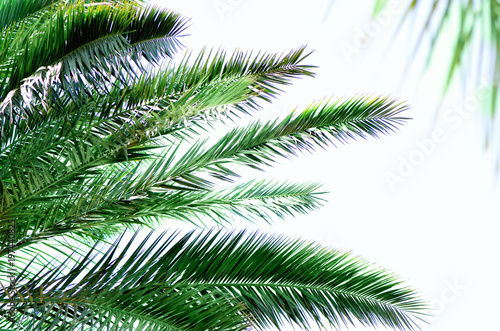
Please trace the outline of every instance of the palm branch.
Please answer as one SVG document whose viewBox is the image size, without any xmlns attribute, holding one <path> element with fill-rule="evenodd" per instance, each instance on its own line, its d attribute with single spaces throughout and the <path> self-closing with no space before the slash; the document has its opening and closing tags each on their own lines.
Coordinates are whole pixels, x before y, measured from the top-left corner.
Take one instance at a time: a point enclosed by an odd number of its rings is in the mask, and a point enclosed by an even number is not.
<svg viewBox="0 0 500 331">
<path fill-rule="evenodd" d="M 111 327 L 122 330 L 245 330 L 249 327 L 260 329 L 272 326 L 281 327 L 289 323 L 308 329 L 312 322 L 322 327 L 329 325 L 335 328 L 359 323 L 370 326 L 384 326 L 402 330 L 414 328 L 414 318 L 422 315 L 422 304 L 413 290 L 406 288 L 396 276 L 353 255 L 325 248 L 307 242 L 257 233 L 198 231 L 183 235 L 162 233 L 154 238 L 150 232 L 143 241 L 136 242 L 135 234 L 122 250 L 118 249 L 120 238 L 101 256 L 96 259 L 92 250 L 77 262 L 60 261 L 57 268 L 43 267 L 36 276 L 27 278 L 22 273 L 18 280 L 21 285 L 18 302 L 19 314 L 18 324 L 2 323 L 2 327 L 14 326 L 32 330 L 50 330 L 55 327 L 67 330 L 107 330 Z M 6 304 L 5 292 L 0 308 Z"/>
</svg>

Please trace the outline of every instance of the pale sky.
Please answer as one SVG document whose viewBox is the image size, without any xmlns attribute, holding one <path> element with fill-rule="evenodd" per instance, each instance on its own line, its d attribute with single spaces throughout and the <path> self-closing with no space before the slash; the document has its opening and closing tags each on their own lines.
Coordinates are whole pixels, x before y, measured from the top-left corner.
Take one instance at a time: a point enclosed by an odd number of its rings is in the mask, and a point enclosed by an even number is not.
<svg viewBox="0 0 500 331">
<path fill-rule="evenodd" d="M 497 238 L 499 227 L 497 206 L 500 197 L 494 186 L 493 172 L 482 148 L 483 140 L 482 122 L 475 104 L 487 91 L 469 89 L 464 93 L 456 83 L 435 122 L 435 111 L 442 88 L 440 79 L 448 64 L 447 52 L 452 45 L 443 41 L 439 48 L 442 53 L 429 73 L 419 81 L 420 69 L 402 73 L 414 41 L 407 30 L 401 31 L 402 37 L 386 52 L 386 47 L 399 20 L 406 0 L 393 2 L 394 6 L 383 14 L 384 20 L 378 21 L 371 18 L 372 0 L 338 0 L 327 19 L 323 20 L 330 0 L 317 1 L 211 0 L 158 0 L 154 1 L 193 19 L 183 42 L 187 49 L 199 50 L 202 46 L 221 47 L 230 52 L 236 48 L 285 53 L 306 43 L 314 52 L 306 62 L 318 66 L 317 77 L 296 81 L 278 101 L 262 110 L 268 118 L 285 114 L 297 106 L 302 107 L 325 97 L 352 96 L 357 93 L 391 95 L 407 101 L 413 107 L 406 115 L 414 118 L 398 132 L 375 140 L 352 142 L 348 145 L 285 161 L 263 174 L 253 172 L 248 174 L 288 180 L 324 182 L 328 201 L 323 208 L 308 215 L 279 221 L 275 224 L 237 225 L 319 242 L 328 246 L 351 251 L 394 272 L 422 294 L 435 308 L 435 316 L 429 326 L 423 325 L 422 330 L 493 330 L 497 325 L 500 291 L 497 285 L 500 242 Z M 373 330 L 357 326 L 355 330 Z M 368 33 L 363 39 L 360 30 Z"/>
</svg>

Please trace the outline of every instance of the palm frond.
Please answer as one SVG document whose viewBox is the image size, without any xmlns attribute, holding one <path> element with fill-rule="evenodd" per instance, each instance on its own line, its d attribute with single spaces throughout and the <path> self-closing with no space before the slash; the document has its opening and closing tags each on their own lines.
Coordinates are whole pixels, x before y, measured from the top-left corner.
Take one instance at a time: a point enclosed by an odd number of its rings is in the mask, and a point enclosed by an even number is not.
<svg viewBox="0 0 500 331">
<path fill-rule="evenodd" d="M 134 199 L 127 199 L 117 200 L 113 205 L 103 206 L 90 215 L 94 221 L 100 214 L 103 223 L 107 223 L 116 218 L 122 220 L 144 219 L 149 224 L 155 224 L 160 219 L 175 219 L 199 225 L 208 220 L 212 220 L 221 225 L 230 224 L 234 217 L 251 222 L 261 219 L 270 223 L 275 215 L 280 218 L 297 214 L 304 214 L 318 208 L 323 200 L 319 196 L 324 193 L 318 190 L 319 184 L 295 184 L 260 181 L 260 182 L 251 181 L 228 188 L 216 191 L 176 191 L 165 187 L 165 192 L 161 192 L 162 184 L 156 184 L 151 191 L 136 192 Z M 81 222 L 86 220 L 84 215 L 81 220 L 74 220 Z"/>
<path fill-rule="evenodd" d="M 384 326 L 402 330 L 412 330 L 425 308 L 414 291 L 404 286 L 397 277 L 354 256 L 301 241 L 259 234 L 210 232 L 181 236 L 174 234 L 166 238 L 164 233 L 147 245 L 149 235 L 133 249 L 131 240 L 120 253 L 116 244 L 89 270 L 86 266 L 92 258 L 92 251 L 66 274 L 61 274 L 59 268 L 42 270 L 36 278 L 18 280 L 22 286 L 16 299 L 19 312 L 25 317 L 19 320 L 29 325 L 40 325 L 46 329 L 55 323 L 70 330 L 77 327 L 87 330 L 103 330 L 110 326 L 118 326 L 127 329 L 136 324 L 142 330 L 148 327 L 152 330 L 168 325 L 178 329 L 225 329 L 222 323 L 231 323 L 238 331 L 251 324 L 260 330 L 273 325 L 279 327 L 291 323 L 307 329 L 312 321 L 322 326 L 325 318 L 332 327 L 361 323 L 370 326 Z M 5 306 L 7 298 L 4 292 L 0 307 Z"/>
<path fill-rule="evenodd" d="M 344 143 L 359 138 L 375 137 L 394 130 L 408 118 L 397 116 L 407 108 L 404 104 L 388 98 L 370 97 L 363 96 L 350 99 L 331 102 L 322 102 L 314 104 L 298 114 L 292 113 L 284 119 L 266 123 L 256 122 L 246 127 L 234 129 L 209 148 L 205 149 L 203 142 L 196 144 L 176 162 L 170 173 L 166 174 L 171 179 L 182 180 L 192 184 L 196 187 L 203 182 L 194 172 L 205 171 L 220 179 L 228 180 L 237 175 L 225 165 L 234 164 L 248 166 L 260 170 L 262 166 L 269 166 L 276 162 L 278 157 L 288 158 L 295 155 L 300 151 L 313 151 L 316 146 L 325 147 L 336 142 Z M 202 185 L 199 189 L 205 189 L 207 185 Z M 165 171 L 160 174 L 165 175 Z"/>
<path fill-rule="evenodd" d="M 129 330 L 244 330 L 248 325 L 240 313 L 241 307 L 215 291 L 198 287 L 191 288 L 171 286 L 163 282 L 156 282 L 144 287 L 131 287 L 126 284 L 135 283 L 134 274 L 138 275 L 142 263 L 136 264 L 129 260 L 126 266 L 118 265 L 125 260 L 125 252 L 132 252 L 132 258 L 152 258 L 151 253 L 157 254 L 156 249 L 168 246 L 176 236 L 172 234 L 162 245 L 161 240 L 165 235 L 161 235 L 149 246 L 145 245 L 151 233 L 134 250 L 130 247 L 133 240 L 126 244 L 122 253 L 116 251 L 119 239 L 92 266 L 93 249 L 77 263 L 72 263 L 68 259 L 55 268 L 47 267 L 39 271 L 36 275 L 28 278 L 42 281 L 36 294 L 32 283 L 28 282 L 23 286 L 22 295 L 26 295 L 25 305 L 18 307 L 19 315 L 14 325 L 5 320 L 0 320 L 0 327 L 13 326 L 27 329 L 50 330 L 57 328 L 68 330 L 108 330 L 112 329 Z M 63 276 L 63 266 L 72 264 L 73 268 Z M 19 280 L 27 276 L 22 272 Z M 3 299 L 8 298 L 7 294 L 3 292 Z M 0 306 L 5 306 L 5 301 L 1 301 Z M 109 257 L 116 259 L 114 263 Z"/>
<path fill-rule="evenodd" d="M 31 25 L 20 33 L 16 33 L 16 38 L 2 49 L 3 75 L 2 99 L 13 92 L 18 98 L 23 97 L 18 89 L 22 85 L 24 80 L 29 78 L 29 84 L 41 90 L 40 74 L 34 75 L 60 63 L 63 64 L 57 76 L 65 89 L 78 85 L 83 89 L 91 85 L 95 88 L 104 88 L 105 84 L 117 79 L 124 80 L 123 73 L 133 75 L 136 67 L 141 64 L 141 60 L 145 58 L 156 61 L 162 56 L 171 56 L 180 45 L 177 40 L 185 26 L 185 19 L 179 15 L 155 6 L 140 6 L 133 0 L 119 3 L 101 3 L 89 5 L 84 3 L 74 4 L 62 4 L 56 7 L 39 22 Z M 156 46 L 142 47 L 139 46 L 152 41 L 156 41 Z"/>
<path fill-rule="evenodd" d="M 31 99 L 21 102 L 12 96 L 2 106 L 1 150 L 5 152 L 13 142 L 23 139 L 29 139 L 28 131 L 33 134 L 36 129 L 43 133 L 52 129 L 46 126 L 58 127 L 52 121 L 60 121 L 62 117 L 67 124 L 67 117 L 82 130 L 92 127 L 102 136 L 107 137 L 117 130 L 121 131 L 134 130 L 124 134 L 130 138 L 136 135 L 133 131 L 152 131 L 153 127 L 159 133 L 176 131 L 172 127 L 179 123 L 194 122 L 212 117 L 218 112 L 217 107 L 231 106 L 236 110 L 247 111 L 256 107 L 258 99 L 267 99 L 275 95 L 280 85 L 289 84 L 290 78 L 311 75 L 310 66 L 301 63 L 307 55 L 304 55 L 304 46 L 281 57 L 277 54 L 263 54 L 260 58 L 241 52 L 235 52 L 230 59 L 226 59 L 225 52 L 220 52 L 212 57 L 202 51 L 193 63 L 189 63 L 189 55 L 176 68 L 166 67 L 155 73 L 144 73 L 135 78 L 129 77 L 124 84 L 115 83 L 105 95 L 61 87 L 53 77 L 60 76 L 58 72 L 43 76 L 44 85 L 34 93 L 32 84 L 29 90 L 33 96 L 40 99 L 38 103 L 33 104 Z M 92 109 L 100 109 L 96 115 L 90 116 Z M 20 143 L 31 145 L 32 141 Z M 30 154 L 36 153 L 37 149 L 33 149 Z M 230 112 L 232 108 L 228 108 L 225 115 Z M 52 99 L 46 100 L 48 94 Z M 106 145 L 105 141 L 100 143 Z"/>
<path fill-rule="evenodd" d="M 0 0 L 0 31 L 6 28 L 14 25 L 18 22 L 28 17 L 33 15 L 39 11 L 54 4 L 54 0 Z"/>
<path fill-rule="evenodd" d="M 172 155 L 176 152 L 168 152 L 148 167 L 133 162 L 123 165 L 117 165 L 106 170 L 94 170 L 86 175 L 85 180 L 80 180 L 79 169 L 73 169 L 75 180 L 64 185 L 60 183 L 47 183 L 52 192 L 29 191 L 29 186 L 24 185 L 22 180 L 16 181 L 29 197 L 19 198 L 13 197 L 13 201 L 1 211 L 0 216 L 5 220 L 1 223 L 7 224 L 10 217 L 16 217 L 16 229 L 23 240 L 18 242 L 16 247 L 21 248 L 58 236 L 72 234 L 89 238 L 102 240 L 120 232 L 125 228 L 133 228 L 137 225 L 156 226 L 164 220 L 172 219 L 184 221 L 200 225 L 209 218 L 220 224 L 228 223 L 235 217 L 253 222 L 257 219 L 271 221 L 271 214 L 283 218 L 287 215 L 304 214 L 319 207 L 322 201 L 317 184 L 281 184 L 270 182 L 250 182 L 214 192 L 185 189 L 186 183 L 179 182 L 180 187 L 170 185 L 156 177 L 168 170 L 173 161 Z M 5 238 L 9 236 L 8 228 L 3 226 L 0 230 L 0 237 Z M 1 246 L 0 257 L 8 252 L 7 247 Z M 6 192 L 3 198 L 12 196 Z M 33 179 L 33 173 L 26 180 Z"/>
</svg>

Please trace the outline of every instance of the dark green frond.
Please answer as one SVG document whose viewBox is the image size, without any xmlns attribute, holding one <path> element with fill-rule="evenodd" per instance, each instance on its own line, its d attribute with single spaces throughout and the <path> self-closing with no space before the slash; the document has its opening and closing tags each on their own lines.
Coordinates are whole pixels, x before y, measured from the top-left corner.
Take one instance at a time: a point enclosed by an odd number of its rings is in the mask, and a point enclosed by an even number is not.
<svg viewBox="0 0 500 331">
<path fill-rule="evenodd" d="M 55 6 L 49 19 L 33 25 L 17 34 L 16 38 L 9 46 L 8 50 L 4 50 L 3 60 L 10 63 L 7 68 L 8 85 L 4 87 L 3 98 L 10 91 L 18 87 L 23 79 L 33 75 L 40 68 L 52 66 L 62 61 L 64 65 L 61 73 L 70 85 L 77 83 L 92 83 L 92 74 L 102 76 L 101 81 L 110 73 L 119 78 L 119 68 L 113 69 L 115 64 L 119 64 L 131 74 L 133 69 L 126 61 L 128 53 L 132 56 L 128 58 L 138 63 L 144 55 L 151 56 L 144 48 L 138 55 L 133 50 L 135 45 L 153 40 L 168 39 L 156 51 L 170 57 L 179 45 L 175 40 L 183 30 L 185 25 L 184 19 L 177 14 L 153 6 L 143 7 L 132 1 L 127 1 L 123 3 L 98 3 L 89 5 L 84 3 Z M 107 69 L 105 64 L 110 65 L 111 69 Z M 91 50 L 93 56 L 88 56 Z M 120 44 L 115 43 L 120 39 Z"/>
<path fill-rule="evenodd" d="M 0 31 L 7 27 L 11 26 L 27 17 L 28 17 L 45 8 L 50 6 L 59 1 L 49 0 L 0 0 Z"/>
<path fill-rule="evenodd" d="M 92 258 L 90 254 L 65 275 L 60 275 L 58 268 L 44 270 L 36 277 L 29 280 L 18 279 L 25 285 L 19 289 L 24 303 L 17 296 L 18 307 L 26 316 L 24 321 L 49 325 L 53 321 L 69 326 L 70 322 L 87 323 L 84 330 L 101 330 L 111 323 L 118 323 L 126 329 L 135 323 L 155 329 L 169 325 L 180 330 L 191 329 L 229 329 L 225 322 L 241 331 L 246 324 L 262 329 L 272 325 L 279 327 L 292 323 L 307 329 L 311 321 L 322 325 L 325 318 L 333 328 L 358 322 L 370 326 L 384 326 L 401 330 L 412 330 L 416 320 L 423 312 L 424 306 L 414 291 L 405 287 L 397 277 L 354 256 L 296 240 L 253 233 L 248 235 L 243 233 L 218 233 L 173 235 L 165 239 L 163 235 L 146 245 L 150 235 L 133 250 L 130 241 L 120 254 L 113 246 L 89 271 L 86 266 Z M 39 320 L 30 317 L 36 312 Z M 110 313 L 118 319 L 109 319 Z"/>
<path fill-rule="evenodd" d="M 130 248 L 134 238 L 126 244 L 122 253 L 116 250 L 119 239 L 95 264 L 92 260 L 97 258 L 92 251 L 77 263 L 72 263 L 69 259 L 57 267 L 46 267 L 30 279 L 40 281 L 40 286 L 28 281 L 22 288 L 22 295 L 27 299 L 18 307 L 19 315 L 17 326 L 32 330 L 51 330 L 55 328 L 67 330 L 135 330 L 244 330 L 248 324 L 240 312 L 243 307 L 212 288 L 176 286 L 176 283 L 158 282 L 147 283 L 148 274 L 155 270 L 147 268 L 153 265 L 154 257 L 168 246 L 177 237 L 173 235 L 163 240 L 163 234 L 147 246 L 146 243 L 151 234 L 134 249 Z M 0 306 L 5 307 L 6 292 L 2 291 L 2 299 Z M 65 273 L 62 268 L 66 265 L 73 265 L 72 270 Z M 11 325 L 6 319 L 0 321 L 0 326 L 5 327 Z M 20 284 L 25 276 L 21 274 L 19 278 Z M 128 258 L 124 253 L 132 253 Z"/>
</svg>

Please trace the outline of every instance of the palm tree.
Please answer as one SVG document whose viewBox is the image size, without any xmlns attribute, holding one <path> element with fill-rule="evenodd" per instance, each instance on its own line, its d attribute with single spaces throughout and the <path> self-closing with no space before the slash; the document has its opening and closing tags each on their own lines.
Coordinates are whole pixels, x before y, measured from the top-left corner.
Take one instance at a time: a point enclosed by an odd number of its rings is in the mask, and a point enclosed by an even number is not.
<svg viewBox="0 0 500 331">
<path fill-rule="evenodd" d="M 2 45 L 0 56 L 1 85 L 0 222 L 2 269 L 10 272 L 2 277 L 1 309 L 6 312 L 0 321 L 2 330 L 240 330 L 293 324 L 306 328 L 312 323 L 336 327 L 357 323 L 411 330 L 425 307 L 415 291 L 405 286 L 396 276 L 357 257 L 303 241 L 257 233 L 195 230 L 183 235 L 177 231 L 137 238 L 140 227 L 155 227 L 169 220 L 187 221 L 201 228 L 211 219 L 222 226 L 230 225 L 233 218 L 267 221 L 317 209 L 323 201 L 319 184 L 238 180 L 238 166 L 263 169 L 276 163 L 278 158 L 340 142 L 392 132 L 407 119 L 399 115 L 407 106 L 389 98 L 363 96 L 315 103 L 304 110 L 291 112 L 286 118 L 267 122 L 257 121 L 231 129 L 216 141 L 209 140 L 213 127 L 243 114 L 251 114 L 273 99 L 294 78 L 313 76 L 312 67 L 303 63 L 307 56 L 304 46 L 281 55 L 203 51 L 193 58 L 187 54 L 177 65 L 171 59 L 178 48 L 187 20 L 176 13 L 137 0 L 103 1 L 4 0 L 0 2 Z M 119 247 L 127 230 L 135 231 L 133 238 Z"/>
</svg>

